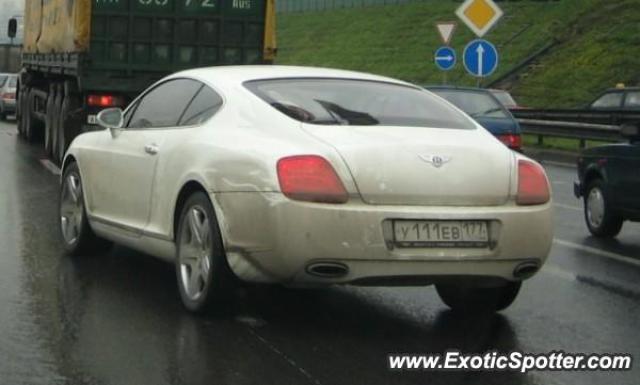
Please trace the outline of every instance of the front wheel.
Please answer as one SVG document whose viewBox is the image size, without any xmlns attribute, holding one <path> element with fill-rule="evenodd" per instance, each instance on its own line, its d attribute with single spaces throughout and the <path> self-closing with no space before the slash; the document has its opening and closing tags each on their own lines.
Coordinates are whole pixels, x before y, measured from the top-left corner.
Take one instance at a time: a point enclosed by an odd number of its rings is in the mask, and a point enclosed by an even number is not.
<svg viewBox="0 0 640 385">
<path fill-rule="evenodd" d="M 470 285 L 460 284 L 436 284 L 436 290 L 442 301 L 454 311 L 464 313 L 491 313 L 503 310 L 510 306 L 516 298 L 521 286 L 521 282 L 508 282 L 503 285 L 495 287 L 478 287 Z"/>
<path fill-rule="evenodd" d="M 200 313 L 210 309 L 214 303 L 221 302 L 233 284 L 233 274 L 228 266 L 218 225 L 212 205 L 207 195 L 202 192 L 196 192 L 189 197 L 182 208 L 176 238 L 177 247 L 176 270 L 179 291 L 184 306 L 190 311 Z"/>
<path fill-rule="evenodd" d="M 78 167 L 76 163 L 72 163 L 65 169 L 61 186 L 59 204 L 60 231 L 67 253 L 71 255 L 78 255 L 103 251 L 110 246 L 110 243 L 96 236 L 93 232 L 88 221 L 84 203 L 83 186 Z"/>
<path fill-rule="evenodd" d="M 605 238 L 615 237 L 621 230 L 623 223 L 623 219 L 612 210 L 610 199 L 604 182 L 599 179 L 595 179 L 587 185 L 584 198 L 584 209 L 585 219 L 588 229 L 594 236 Z"/>
</svg>

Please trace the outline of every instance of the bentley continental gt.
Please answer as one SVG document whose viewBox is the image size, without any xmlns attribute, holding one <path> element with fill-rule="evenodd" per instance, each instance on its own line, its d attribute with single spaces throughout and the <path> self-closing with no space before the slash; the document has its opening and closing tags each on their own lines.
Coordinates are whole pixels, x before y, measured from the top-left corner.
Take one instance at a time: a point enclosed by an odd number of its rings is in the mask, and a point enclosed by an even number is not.
<svg viewBox="0 0 640 385">
<path fill-rule="evenodd" d="M 524 280 L 534 275 L 546 260 L 552 240 L 552 214 L 549 183 L 543 168 L 533 160 L 512 151 L 457 107 L 423 88 L 387 77 L 330 69 L 278 66 L 232 66 L 195 69 L 170 75 L 148 88 L 124 110 L 104 109 L 96 118 L 102 129 L 80 135 L 70 145 L 62 166 L 59 214 L 62 239 L 69 254 L 86 255 L 115 242 L 174 263 L 180 295 L 187 310 L 198 312 L 216 306 L 235 282 L 272 283 L 295 287 L 340 284 L 391 286 L 434 286 L 445 304 L 457 311 L 499 311 L 511 305 Z"/>
</svg>

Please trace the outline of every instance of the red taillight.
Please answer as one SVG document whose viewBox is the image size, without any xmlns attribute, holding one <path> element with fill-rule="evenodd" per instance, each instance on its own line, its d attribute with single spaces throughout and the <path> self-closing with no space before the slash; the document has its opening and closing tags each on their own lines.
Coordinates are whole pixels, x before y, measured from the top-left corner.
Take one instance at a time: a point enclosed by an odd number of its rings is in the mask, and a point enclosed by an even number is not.
<svg viewBox="0 0 640 385">
<path fill-rule="evenodd" d="M 6 100 L 10 100 L 15 99 L 15 93 L 3 93 L 2 95 L 2 99 Z"/>
<path fill-rule="evenodd" d="M 504 144 L 508 147 L 515 150 L 520 150 L 522 146 L 522 142 L 521 135 L 517 134 L 506 134 L 504 135 L 498 135 L 497 138 Z"/>
<path fill-rule="evenodd" d="M 544 169 L 539 165 L 533 162 L 525 160 L 519 160 L 518 165 L 518 191 L 516 201 L 517 205 L 534 205 L 547 203 L 550 199 L 550 190 Z"/>
<path fill-rule="evenodd" d="M 121 99 L 115 96 L 111 95 L 88 95 L 87 100 L 87 105 L 94 107 L 113 107 L 122 106 Z"/>
<path fill-rule="evenodd" d="M 277 172 L 281 190 L 284 195 L 291 199 L 305 201 L 327 203 L 345 203 L 348 199 L 348 194 L 334 169 L 329 162 L 320 156 L 312 155 L 302 155 L 282 158 L 277 162 Z"/>
</svg>

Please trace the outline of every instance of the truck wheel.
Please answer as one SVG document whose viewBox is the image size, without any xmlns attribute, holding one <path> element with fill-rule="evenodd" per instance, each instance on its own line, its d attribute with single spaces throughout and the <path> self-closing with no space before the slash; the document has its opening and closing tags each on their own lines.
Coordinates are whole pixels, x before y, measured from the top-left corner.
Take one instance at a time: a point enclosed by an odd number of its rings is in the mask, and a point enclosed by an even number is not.
<svg viewBox="0 0 640 385">
<path fill-rule="evenodd" d="M 495 287 L 479 287 L 469 286 L 462 284 L 436 284 L 436 290 L 442 301 L 454 311 L 464 313 L 491 313 L 503 310 L 510 306 L 516 298 L 521 286 L 521 282 L 510 282 L 501 286 Z"/>
<path fill-rule="evenodd" d="M 81 124 L 80 119 L 74 115 L 75 110 L 79 108 L 79 102 L 76 97 L 70 95 L 64 96 L 58 116 L 58 139 L 57 144 L 60 164 L 62 163 L 65 154 L 71 141 L 81 132 Z"/>
<path fill-rule="evenodd" d="M 26 88 L 23 94 L 21 118 L 22 127 L 21 130 L 21 136 L 25 139 L 27 139 L 28 131 L 28 121 L 27 121 L 29 113 L 29 102 L 28 104 L 30 89 Z"/>
<path fill-rule="evenodd" d="M 26 88 L 21 86 L 20 91 L 18 96 L 17 105 L 16 117 L 17 123 L 17 130 L 20 137 L 24 137 L 24 129 L 25 125 L 24 121 L 24 117 L 25 103 L 24 105 L 25 96 L 27 93 Z"/>
<path fill-rule="evenodd" d="M 54 113 L 53 109 L 56 93 L 54 90 L 56 88 L 52 87 L 50 90 L 47 100 L 46 109 L 45 134 L 45 150 L 46 154 L 49 158 L 53 158 L 53 147 L 54 117 Z"/>
<path fill-rule="evenodd" d="M 600 179 L 594 179 L 588 183 L 584 196 L 584 213 L 587 226 L 592 235 L 597 237 L 608 238 L 615 237 L 621 230 L 623 223 L 623 218 L 613 211 L 605 183 Z"/>
<path fill-rule="evenodd" d="M 77 164 L 74 162 L 65 169 L 62 180 L 59 198 L 59 203 L 60 233 L 64 242 L 65 248 L 68 254 L 73 255 L 92 254 L 98 252 L 107 250 L 111 243 L 96 236 L 91 228 L 87 217 L 84 198 L 82 181 Z"/>
<path fill-rule="evenodd" d="M 60 115 L 62 100 L 62 93 L 60 89 L 59 89 L 54 98 L 52 106 L 52 122 L 51 126 L 52 130 L 51 134 L 52 136 L 52 160 L 60 166 L 63 154 L 60 154 L 59 150 L 60 146 L 58 144 L 60 137 L 60 129 L 59 125 L 60 121 Z"/>
<path fill-rule="evenodd" d="M 42 129 L 42 122 L 35 118 L 33 112 L 35 109 L 35 95 L 33 94 L 33 90 L 30 90 L 28 96 L 27 100 L 26 119 L 25 121 L 26 125 L 25 137 L 28 142 L 34 142 L 37 138 Z"/>
</svg>

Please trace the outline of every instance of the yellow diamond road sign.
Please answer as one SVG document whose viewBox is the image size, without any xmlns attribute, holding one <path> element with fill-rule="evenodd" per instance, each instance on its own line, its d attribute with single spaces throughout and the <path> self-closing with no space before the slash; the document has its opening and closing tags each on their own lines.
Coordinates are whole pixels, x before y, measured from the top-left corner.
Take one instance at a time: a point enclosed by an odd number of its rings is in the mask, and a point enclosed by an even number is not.
<svg viewBox="0 0 640 385">
<path fill-rule="evenodd" d="M 479 37 L 481 37 L 487 33 L 497 22 L 502 17 L 503 12 L 493 0 L 467 0 L 456 10 L 456 15 Z"/>
</svg>

